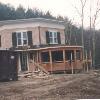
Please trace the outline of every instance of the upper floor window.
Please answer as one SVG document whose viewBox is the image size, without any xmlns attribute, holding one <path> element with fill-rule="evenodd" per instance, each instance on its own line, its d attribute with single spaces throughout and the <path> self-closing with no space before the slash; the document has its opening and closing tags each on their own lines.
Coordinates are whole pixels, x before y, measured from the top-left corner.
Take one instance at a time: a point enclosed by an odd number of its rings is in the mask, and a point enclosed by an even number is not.
<svg viewBox="0 0 100 100">
<path fill-rule="evenodd" d="M 46 34 L 46 40 L 47 44 L 61 44 L 60 36 L 60 32 L 52 31 L 47 31 Z"/>
<path fill-rule="evenodd" d="M 32 46 L 33 44 L 32 35 L 32 31 L 16 31 L 18 32 L 13 32 L 12 35 L 12 45 L 13 47 L 20 46 L 29 46 L 27 45 Z"/>
<path fill-rule="evenodd" d="M 58 32 L 49 32 L 49 34 L 50 44 L 58 44 L 57 33 Z"/>
<path fill-rule="evenodd" d="M 16 32 L 17 41 L 17 45 L 20 46 L 28 45 L 28 39 L 27 32 Z"/>
</svg>

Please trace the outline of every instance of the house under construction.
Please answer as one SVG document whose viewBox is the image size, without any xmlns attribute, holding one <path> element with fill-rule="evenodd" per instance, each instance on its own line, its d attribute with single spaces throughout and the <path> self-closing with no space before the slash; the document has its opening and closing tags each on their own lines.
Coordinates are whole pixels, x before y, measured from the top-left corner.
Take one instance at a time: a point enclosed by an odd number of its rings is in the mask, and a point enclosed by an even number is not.
<svg viewBox="0 0 100 100">
<path fill-rule="evenodd" d="M 17 60 L 16 58 L 17 64 L 17 73 L 26 71 L 31 72 L 37 71 L 38 69 L 39 68 L 45 71 L 46 72 L 51 72 L 49 73 L 56 72 L 64 72 L 82 70 L 83 68 L 82 49 L 83 49 L 82 46 L 75 45 L 69 46 L 65 44 L 65 36 L 64 29 L 65 29 L 63 21 L 59 21 L 50 19 L 38 18 L 33 18 L 29 19 L 23 19 L 15 20 L 1 21 L 0 24 L 0 49 L 3 50 L 9 51 L 16 52 L 17 56 Z"/>
</svg>

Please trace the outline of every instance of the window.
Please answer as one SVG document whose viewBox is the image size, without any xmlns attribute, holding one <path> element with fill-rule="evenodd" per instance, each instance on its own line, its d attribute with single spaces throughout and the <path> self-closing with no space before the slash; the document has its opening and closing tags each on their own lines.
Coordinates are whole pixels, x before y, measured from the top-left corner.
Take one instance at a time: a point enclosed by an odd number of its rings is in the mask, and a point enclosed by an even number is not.
<svg viewBox="0 0 100 100">
<path fill-rule="evenodd" d="M 46 43 L 49 44 L 61 44 L 60 32 L 54 31 L 46 31 Z"/>
<path fill-rule="evenodd" d="M 29 56 L 30 60 L 33 60 L 33 53 L 30 53 Z"/>
<path fill-rule="evenodd" d="M 52 61 L 54 62 L 59 61 L 63 61 L 63 51 L 52 51 Z"/>
<path fill-rule="evenodd" d="M 58 32 L 49 32 L 49 34 L 50 44 L 58 44 L 57 33 Z"/>
<path fill-rule="evenodd" d="M 17 45 L 20 46 L 28 45 L 28 39 L 27 32 L 16 32 L 17 34 L 16 33 L 17 39 Z"/>
<path fill-rule="evenodd" d="M 42 52 L 41 55 L 42 62 L 49 62 L 50 61 L 49 52 Z"/>
<path fill-rule="evenodd" d="M 65 52 L 65 56 L 66 60 L 72 60 L 70 59 L 74 60 L 74 51 L 72 50 L 66 50 Z M 71 55 L 72 53 L 72 57 L 71 59 Z"/>
<path fill-rule="evenodd" d="M 80 50 L 77 50 L 76 53 L 76 59 L 79 60 L 80 60 Z"/>
</svg>

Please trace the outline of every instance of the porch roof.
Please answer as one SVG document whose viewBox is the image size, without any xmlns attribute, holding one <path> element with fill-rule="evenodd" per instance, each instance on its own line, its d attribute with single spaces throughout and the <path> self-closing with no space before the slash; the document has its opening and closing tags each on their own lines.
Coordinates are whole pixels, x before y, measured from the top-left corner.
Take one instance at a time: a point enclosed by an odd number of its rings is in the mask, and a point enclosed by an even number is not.
<svg viewBox="0 0 100 100">
<path fill-rule="evenodd" d="M 36 46 L 23 48 L 18 48 L 13 51 L 37 51 L 44 50 L 48 50 L 61 49 L 66 49 L 64 48 L 68 49 L 66 48 L 71 49 L 77 48 L 80 49 L 84 48 L 82 47 L 84 46 L 80 46 L 76 45 L 78 46 L 74 45 L 71 46 L 67 45 L 56 45 L 52 46 Z"/>
</svg>

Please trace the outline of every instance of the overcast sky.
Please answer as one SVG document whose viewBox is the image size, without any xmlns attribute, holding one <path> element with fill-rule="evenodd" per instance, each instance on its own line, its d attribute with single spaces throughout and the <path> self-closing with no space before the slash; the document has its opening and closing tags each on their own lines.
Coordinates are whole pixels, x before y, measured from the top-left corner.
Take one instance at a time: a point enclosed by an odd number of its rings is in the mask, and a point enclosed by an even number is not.
<svg viewBox="0 0 100 100">
<path fill-rule="evenodd" d="M 74 24 L 79 25 L 81 24 L 81 19 L 76 9 L 75 8 L 76 6 L 78 10 L 81 14 L 81 5 L 80 0 L 0 0 L 0 2 L 7 4 L 9 3 L 10 4 L 16 8 L 20 3 L 23 7 L 27 8 L 29 7 L 30 8 L 37 8 L 43 11 L 44 11 L 44 12 L 49 10 L 54 16 L 60 15 L 62 16 L 66 16 L 70 19 L 71 19 Z M 90 14 L 89 10 L 90 4 L 90 0 L 87 0 L 85 10 L 84 8 L 85 16 L 84 26 L 87 27 L 89 26 L 89 18 Z M 95 10 L 93 10 L 94 9 L 96 8 L 96 0 L 91 0 L 92 8 L 92 16 L 93 15 Z M 97 28 L 98 26 L 99 28 L 100 24 L 99 26 L 100 23 L 97 23 Z M 99 22 L 100 21 L 98 17 L 98 19 L 97 22 Z"/>
</svg>

